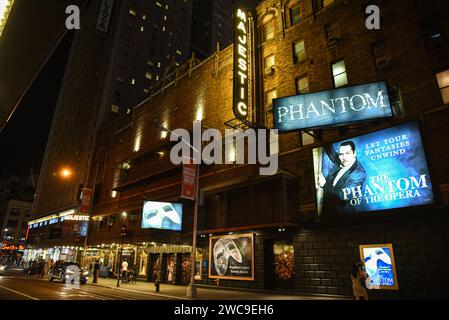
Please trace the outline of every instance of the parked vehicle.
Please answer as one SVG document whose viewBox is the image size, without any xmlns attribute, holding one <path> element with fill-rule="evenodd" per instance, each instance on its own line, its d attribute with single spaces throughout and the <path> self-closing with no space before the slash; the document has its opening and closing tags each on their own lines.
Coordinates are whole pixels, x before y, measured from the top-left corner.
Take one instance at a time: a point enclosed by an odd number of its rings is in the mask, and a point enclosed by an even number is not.
<svg viewBox="0 0 449 320">
<path fill-rule="evenodd" d="M 87 270 L 83 270 L 77 262 L 68 262 L 62 261 L 60 260 L 55 263 L 53 267 L 49 270 L 48 277 L 49 281 L 58 280 L 62 283 L 66 283 L 66 281 L 72 274 L 73 276 L 73 271 L 69 270 L 67 270 L 69 266 L 73 266 L 77 267 L 80 272 L 80 283 L 82 284 L 86 284 L 88 280 L 88 272 Z M 73 284 L 73 279 L 72 282 Z"/>
</svg>

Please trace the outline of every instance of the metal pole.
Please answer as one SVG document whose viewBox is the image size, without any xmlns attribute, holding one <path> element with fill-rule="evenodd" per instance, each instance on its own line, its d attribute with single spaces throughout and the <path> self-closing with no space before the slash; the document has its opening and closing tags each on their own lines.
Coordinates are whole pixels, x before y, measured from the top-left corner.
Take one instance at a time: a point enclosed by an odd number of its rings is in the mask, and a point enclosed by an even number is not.
<svg viewBox="0 0 449 320">
<path fill-rule="evenodd" d="M 117 278 L 117 287 L 120 287 L 120 282 L 121 266 L 122 255 L 123 247 L 123 235 L 121 238 L 121 246 L 119 258 L 118 262 L 118 266 L 117 273 L 118 273 Z"/>
<path fill-rule="evenodd" d="M 198 162 L 196 172 L 195 195 L 195 199 L 193 227 L 193 241 L 192 245 L 191 266 L 191 278 L 190 283 L 188 287 L 187 293 L 187 297 L 193 298 L 197 297 L 197 290 L 195 286 L 195 267 L 196 257 L 197 235 L 197 223 L 198 217 L 199 195 L 199 188 L 200 166 Z"/>
</svg>

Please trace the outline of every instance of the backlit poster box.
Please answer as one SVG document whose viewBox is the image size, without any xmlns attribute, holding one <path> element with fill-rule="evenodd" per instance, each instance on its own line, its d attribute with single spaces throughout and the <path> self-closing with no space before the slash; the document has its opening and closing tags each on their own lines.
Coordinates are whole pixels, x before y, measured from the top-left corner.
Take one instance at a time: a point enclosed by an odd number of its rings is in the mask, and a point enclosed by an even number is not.
<svg viewBox="0 0 449 320">
<path fill-rule="evenodd" d="M 216 236 L 210 238 L 209 255 L 209 278 L 223 279 L 242 280 L 250 281 L 254 280 L 254 234 L 236 234 L 234 235 Z"/>
<path fill-rule="evenodd" d="M 435 203 L 430 174 L 427 164 L 420 133 L 418 122 L 410 122 L 390 128 L 325 146 L 313 150 L 314 166 L 317 195 L 317 201 L 318 215 L 325 217 L 340 215 L 346 215 L 357 212 L 365 212 L 424 205 Z"/>
<path fill-rule="evenodd" d="M 182 211 L 183 207 L 182 204 L 174 203 L 168 203 L 160 202 L 148 201 L 144 203 L 142 218 L 141 229 L 155 229 L 166 230 L 181 231 L 182 223 Z"/>
<path fill-rule="evenodd" d="M 314 129 L 356 122 L 389 117 L 393 116 L 392 107 L 389 99 L 386 82 L 376 82 L 367 84 L 319 92 L 303 94 L 295 96 L 279 98 L 273 100 L 273 110 L 274 128 L 282 132 L 307 129 Z"/>
<path fill-rule="evenodd" d="M 395 259 L 392 244 L 382 244 L 378 245 L 360 245 L 360 255 L 365 264 L 366 271 L 369 277 L 369 283 L 367 283 L 367 287 L 371 289 L 399 290 L 397 278 Z"/>
</svg>

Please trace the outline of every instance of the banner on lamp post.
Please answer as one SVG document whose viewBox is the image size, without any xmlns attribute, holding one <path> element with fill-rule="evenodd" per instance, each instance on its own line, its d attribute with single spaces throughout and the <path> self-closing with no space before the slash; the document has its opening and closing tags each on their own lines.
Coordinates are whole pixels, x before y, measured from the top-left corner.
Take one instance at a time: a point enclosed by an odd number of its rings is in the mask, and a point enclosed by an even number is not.
<svg viewBox="0 0 449 320">
<path fill-rule="evenodd" d="M 182 183 L 182 187 L 181 198 L 183 198 L 191 200 L 195 200 L 196 188 L 196 165 L 194 164 L 192 159 L 187 160 L 189 161 L 184 161 L 183 168 Z"/>
<path fill-rule="evenodd" d="M 90 203 L 91 201 L 93 190 L 89 188 L 83 188 L 81 198 L 81 202 L 79 210 L 80 215 L 81 214 L 89 214 Z"/>
</svg>

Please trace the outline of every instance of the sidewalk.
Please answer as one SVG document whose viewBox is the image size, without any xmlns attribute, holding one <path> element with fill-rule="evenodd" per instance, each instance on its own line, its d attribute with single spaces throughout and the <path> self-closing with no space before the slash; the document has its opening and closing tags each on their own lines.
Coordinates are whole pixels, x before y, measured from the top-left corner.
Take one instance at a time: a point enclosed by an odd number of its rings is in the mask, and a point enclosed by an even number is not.
<svg viewBox="0 0 449 320">
<path fill-rule="evenodd" d="M 348 300 L 352 298 L 341 296 L 311 295 L 305 295 L 287 294 L 263 292 L 247 291 L 231 289 L 217 288 L 205 286 L 201 286 L 197 288 L 198 295 L 197 300 Z M 160 292 L 156 293 L 154 283 L 139 281 L 137 283 L 125 284 L 120 284 L 120 288 L 116 288 L 117 280 L 115 279 L 111 279 L 99 278 L 97 284 L 89 283 L 89 285 L 107 287 L 112 289 L 135 292 L 149 294 L 163 298 L 187 300 L 192 300 L 186 297 L 187 286 L 178 286 L 167 284 L 160 284 Z"/>
</svg>

